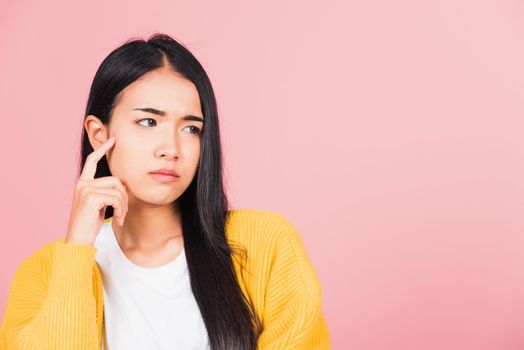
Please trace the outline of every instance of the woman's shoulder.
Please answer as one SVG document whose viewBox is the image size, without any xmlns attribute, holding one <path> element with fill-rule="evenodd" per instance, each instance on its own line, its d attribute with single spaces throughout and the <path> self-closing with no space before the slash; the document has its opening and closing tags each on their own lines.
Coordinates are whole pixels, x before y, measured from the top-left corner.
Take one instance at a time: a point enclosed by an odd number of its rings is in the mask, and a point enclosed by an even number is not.
<svg viewBox="0 0 524 350">
<path fill-rule="evenodd" d="M 253 220 L 257 221 L 264 220 L 271 220 L 277 217 L 284 217 L 279 213 L 272 210 L 268 210 L 249 208 L 239 208 L 235 209 L 228 210 L 227 218 L 229 223 L 234 223 L 236 224 L 243 221 L 249 220 L 253 221 Z"/>
<path fill-rule="evenodd" d="M 288 221 L 288 220 L 285 216 L 278 212 L 273 210 L 258 209 L 250 208 L 229 209 L 227 217 L 229 223 L 235 223 L 235 224 L 248 222 L 251 223 L 263 224 L 264 223 L 273 223 L 277 222 Z"/>
<path fill-rule="evenodd" d="M 229 214 L 226 232 L 228 239 L 241 244 L 246 248 L 251 266 L 256 270 L 258 275 L 268 273 L 267 280 L 270 285 L 272 281 L 278 281 L 271 287 L 266 285 L 266 288 L 287 288 L 280 281 L 285 281 L 289 285 L 299 286 L 300 294 L 307 295 L 306 300 L 319 300 L 321 296 L 320 281 L 310 258 L 303 240 L 297 226 L 283 214 L 270 210 L 244 209 L 238 209 L 230 212 Z M 270 273 L 274 277 L 269 277 Z"/>
<path fill-rule="evenodd" d="M 46 261 L 50 261 L 53 257 L 54 249 L 57 243 L 63 242 L 63 238 L 56 238 L 46 242 L 38 247 L 27 254 L 20 264 L 20 268 L 25 267 L 31 266 L 37 264 L 45 264 Z"/>
<path fill-rule="evenodd" d="M 303 239 L 296 225 L 284 215 L 278 212 L 271 210 L 249 209 L 236 209 L 229 212 L 226 224 L 226 236 L 229 241 L 243 245 L 252 256 L 262 255 L 264 258 L 279 259 L 299 260 L 307 265 L 310 265 L 308 256 Z"/>
<path fill-rule="evenodd" d="M 45 288 L 52 264 L 55 246 L 59 239 L 55 239 L 49 241 L 25 254 L 17 266 L 11 279 L 10 289 L 11 293 L 30 285 L 32 290 L 35 291 L 42 292 Z"/>
<path fill-rule="evenodd" d="M 283 215 L 277 211 L 247 208 L 233 209 L 228 212 L 226 223 L 226 234 L 228 238 L 245 243 L 249 243 L 252 241 L 259 243 L 259 241 L 270 242 L 280 239 L 286 239 L 282 236 L 296 235 L 298 233 L 295 226 Z"/>
<path fill-rule="evenodd" d="M 17 269 L 18 274 L 28 270 L 39 270 L 45 275 L 49 274 L 45 271 L 50 269 L 54 258 L 57 252 L 62 253 L 62 251 L 68 251 L 72 250 L 79 251 L 87 250 L 89 254 L 95 249 L 94 247 L 82 244 L 65 244 L 65 237 L 60 237 L 49 240 L 35 249 L 34 249 L 25 256 L 20 263 Z"/>
</svg>

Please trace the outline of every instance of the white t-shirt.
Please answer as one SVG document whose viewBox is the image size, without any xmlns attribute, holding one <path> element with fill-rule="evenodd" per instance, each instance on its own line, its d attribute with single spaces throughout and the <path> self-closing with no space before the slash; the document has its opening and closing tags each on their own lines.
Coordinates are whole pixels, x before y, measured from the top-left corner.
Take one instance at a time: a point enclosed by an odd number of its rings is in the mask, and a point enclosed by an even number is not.
<svg viewBox="0 0 524 350">
<path fill-rule="evenodd" d="M 210 349 L 207 332 L 199 309 L 191 289 L 186 258 L 184 250 L 172 261 L 160 267 L 150 268 L 141 267 L 131 262 L 122 251 L 114 234 L 111 221 L 103 223 L 94 245 L 97 250 L 95 259 L 102 273 L 104 301 L 104 325 L 102 350 L 139 349 L 157 350 L 180 349 Z"/>
</svg>

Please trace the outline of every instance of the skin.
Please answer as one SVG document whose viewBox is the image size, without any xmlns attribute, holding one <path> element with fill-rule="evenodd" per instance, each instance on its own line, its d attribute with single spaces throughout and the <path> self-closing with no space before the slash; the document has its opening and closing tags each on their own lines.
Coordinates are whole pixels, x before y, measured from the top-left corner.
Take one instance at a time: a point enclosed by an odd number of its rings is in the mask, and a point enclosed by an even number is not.
<svg viewBox="0 0 524 350">
<path fill-rule="evenodd" d="M 183 249 L 183 241 L 179 211 L 173 208 L 172 202 L 176 201 L 190 185 L 197 171 L 200 155 L 202 122 L 182 119 L 185 115 L 193 115 L 203 118 L 198 91 L 193 83 L 167 68 L 160 68 L 147 74 L 124 89 L 114 109 L 110 123 L 106 126 L 94 115 L 87 116 L 84 125 L 93 149 L 100 147 L 109 138 L 115 135 L 115 144 L 106 153 L 111 174 L 121 180 L 128 196 L 128 210 L 122 227 L 114 219 L 112 227 L 120 247 L 130 261 L 142 267 L 154 267 L 164 265 L 177 257 Z M 149 172 L 162 168 L 174 168 L 180 177 L 174 182 L 163 183 L 153 178 Z M 154 108 L 166 112 L 164 117 L 148 112 L 132 110 L 146 107 Z"/>
</svg>

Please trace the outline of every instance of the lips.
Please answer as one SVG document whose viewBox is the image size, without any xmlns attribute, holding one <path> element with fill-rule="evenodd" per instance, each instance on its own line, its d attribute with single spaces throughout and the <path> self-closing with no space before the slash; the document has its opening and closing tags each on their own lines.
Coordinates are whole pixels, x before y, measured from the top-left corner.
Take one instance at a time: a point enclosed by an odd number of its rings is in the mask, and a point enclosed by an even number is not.
<svg viewBox="0 0 524 350">
<path fill-rule="evenodd" d="M 175 177 L 179 177 L 178 173 L 173 169 L 167 168 L 161 168 L 163 169 L 158 169 L 154 171 L 151 171 L 150 174 L 155 174 L 166 175 Z"/>
<path fill-rule="evenodd" d="M 169 183 L 173 182 L 178 181 L 179 177 L 171 175 L 169 175 L 158 173 L 150 173 L 151 177 L 158 181 L 165 183 Z"/>
</svg>

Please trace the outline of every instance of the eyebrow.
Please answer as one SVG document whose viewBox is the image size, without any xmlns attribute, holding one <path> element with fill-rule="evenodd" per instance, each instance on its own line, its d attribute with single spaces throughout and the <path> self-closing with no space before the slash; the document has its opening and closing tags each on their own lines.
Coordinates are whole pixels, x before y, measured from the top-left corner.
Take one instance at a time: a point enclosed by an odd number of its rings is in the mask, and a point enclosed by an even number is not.
<svg viewBox="0 0 524 350">
<path fill-rule="evenodd" d="M 146 112 L 154 114 L 162 117 L 166 116 L 166 112 L 153 108 L 147 107 L 143 107 L 145 108 L 135 108 L 132 110 L 137 110 Z M 198 116 L 192 115 L 187 115 L 182 118 L 184 120 L 189 120 L 196 121 L 204 123 L 204 118 Z"/>
</svg>

